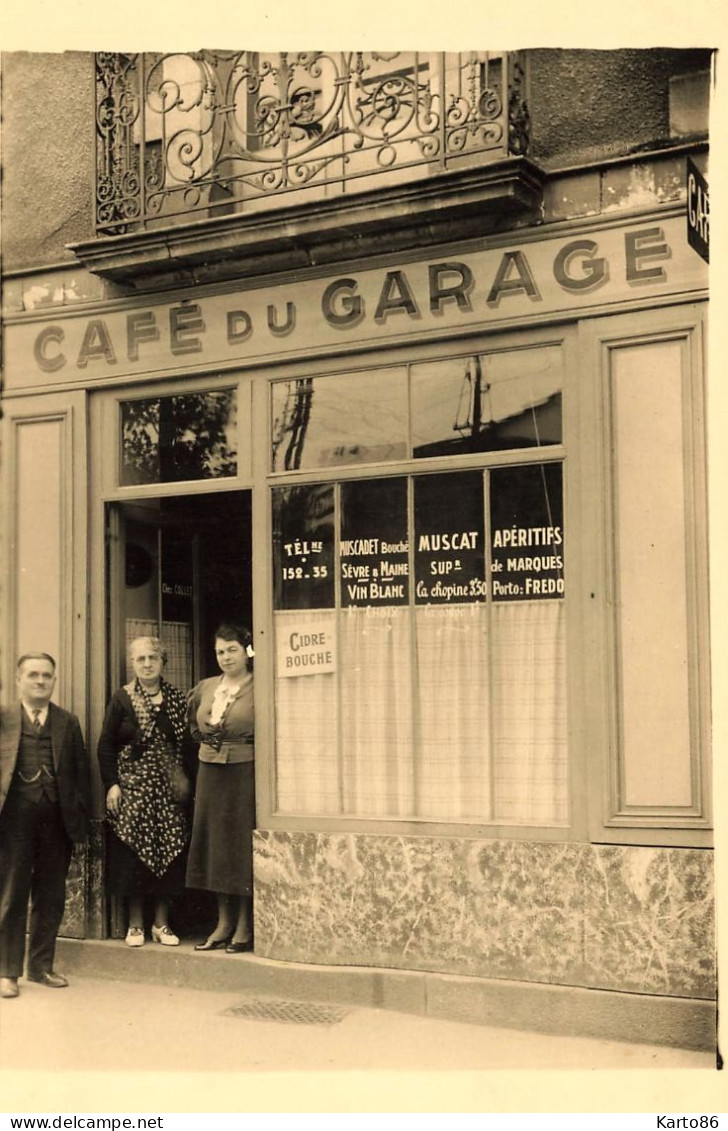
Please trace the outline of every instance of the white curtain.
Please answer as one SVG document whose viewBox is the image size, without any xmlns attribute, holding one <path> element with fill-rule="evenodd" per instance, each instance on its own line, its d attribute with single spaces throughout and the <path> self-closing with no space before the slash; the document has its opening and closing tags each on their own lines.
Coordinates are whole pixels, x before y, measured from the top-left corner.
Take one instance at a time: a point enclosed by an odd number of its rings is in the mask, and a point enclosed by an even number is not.
<svg viewBox="0 0 728 1131">
<path fill-rule="evenodd" d="M 417 673 L 417 722 L 418 742 L 416 811 L 418 815 L 446 819 L 472 818 L 488 819 L 491 808 L 489 741 L 490 713 L 488 682 L 488 610 L 486 604 L 427 606 L 415 609 Z"/>
<path fill-rule="evenodd" d="M 337 672 L 323 674 L 289 676 L 276 679 L 275 702 L 277 807 L 285 812 L 307 814 L 338 814 L 342 807 L 338 751 Z M 302 620 L 310 621 L 311 613 L 287 610 L 274 613 L 276 640 L 286 638 Z M 335 640 L 336 615 L 333 610 L 316 610 L 316 621 L 323 627 L 329 626 L 327 635 Z"/>
<path fill-rule="evenodd" d="M 566 737 L 564 604 L 563 600 L 380 609 L 348 609 L 340 612 L 336 674 L 279 678 L 276 684 L 276 742 L 279 809 L 292 813 L 482 821 L 536 825 L 564 823 L 568 817 Z M 276 632 L 288 632 L 311 612 L 276 612 Z M 317 620 L 330 618 L 333 631 L 336 612 L 316 612 Z"/>
<path fill-rule="evenodd" d="M 341 698 L 345 812 L 352 815 L 407 816 L 412 815 L 413 795 L 412 681 L 409 608 L 352 608 L 343 611 L 341 619 Z"/>
<path fill-rule="evenodd" d="M 491 610 L 492 656 L 491 678 L 493 721 L 493 746 L 494 816 L 497 821 L 529 824 L 564 823 L 568 818 L 565 652 L 565 604 L 562 600 L 494 603 Z"/>
</svg>

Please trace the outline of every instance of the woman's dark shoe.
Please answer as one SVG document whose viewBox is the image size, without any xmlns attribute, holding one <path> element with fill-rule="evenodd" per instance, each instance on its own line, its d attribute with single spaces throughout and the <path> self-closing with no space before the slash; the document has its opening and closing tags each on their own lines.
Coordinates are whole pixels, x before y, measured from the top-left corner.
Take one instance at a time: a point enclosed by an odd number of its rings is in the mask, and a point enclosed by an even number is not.
<svg viewBox="0 0 728 1131">
<path fill-rule="evenodd" d="M 253 950 L 254 942 L 252 935 L 250 938 L 242 942 L 237 942 L 231 941 L 225 946 L 226 953 L 235 954 Z"/>
<path fill-rule="evenodd" d="M 231 936 L 220 939 L 213 939 L 209 938 L 203 942 L 194 945 L 194 951 L 206 951 L 215 950 L 228 947 L 231 943 Z"/>
</svg>

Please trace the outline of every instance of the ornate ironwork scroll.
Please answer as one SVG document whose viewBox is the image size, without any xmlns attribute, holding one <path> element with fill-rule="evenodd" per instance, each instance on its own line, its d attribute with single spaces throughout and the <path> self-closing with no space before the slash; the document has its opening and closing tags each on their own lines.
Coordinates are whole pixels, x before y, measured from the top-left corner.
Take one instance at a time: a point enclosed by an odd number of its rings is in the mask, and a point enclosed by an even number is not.
<svg viewBox="0 0 728 1131">
<path fill-rule="evenodd" d="M 96 57 L 97 231 L 110 235 L 179 221 L 270 207 L 285 193 L 292 202 L 409 180 L 528 151 L 529 136 L 523 64 L 517 53 L 317 52 L 277 53 L 202 51 L 193 53 L 143 54 L 98 53 Z"/>
</svg>

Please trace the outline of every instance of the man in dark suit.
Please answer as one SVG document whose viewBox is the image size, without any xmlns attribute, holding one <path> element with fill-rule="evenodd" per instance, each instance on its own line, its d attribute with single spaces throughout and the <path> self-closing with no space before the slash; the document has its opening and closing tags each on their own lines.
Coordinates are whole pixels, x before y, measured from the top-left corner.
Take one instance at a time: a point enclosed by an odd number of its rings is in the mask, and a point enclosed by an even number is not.
<svg viewBox="0 0 728 1131">
<path fill-rule="evenodd" d="M 28 941 L 28 979 L 56 989 L 68 985 L 66 978 L 53 970 L 56 937 L 64 911 L 66 879 L 74 842 L 82 841 L 86 835 L 90 785 L 89 766 L 78 718 L 50 702 L 56 679 L 56 663 L 48 653 L 32 652 L 19 657 L 16 678 L 20 702 L 3 713 L 0 737 L 0 998 L 18 997 L 18 980 L 23 970 L 28 902 L 31 908 Z"/>
</svg>

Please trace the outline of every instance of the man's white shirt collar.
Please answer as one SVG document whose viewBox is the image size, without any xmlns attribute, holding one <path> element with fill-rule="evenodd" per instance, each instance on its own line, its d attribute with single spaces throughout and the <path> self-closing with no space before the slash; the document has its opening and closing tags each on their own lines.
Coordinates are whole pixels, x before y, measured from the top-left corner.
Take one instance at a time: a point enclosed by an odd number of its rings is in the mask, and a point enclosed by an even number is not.
<svg viewBox="0 0 728 1131">
<path fill-rule="evenodd" d="M 38 719 L 41 726 L 44 726 L 45 724 L 49 709 L 49 704 L 47 703 L 43 706 L 39 708 L 36 708 L 27 703 L 25 700 L 21 700 L 22 705 L 29 718 L 32 722 L 34 718 L 34 711 L 38 709 Z"/>
</svg>

